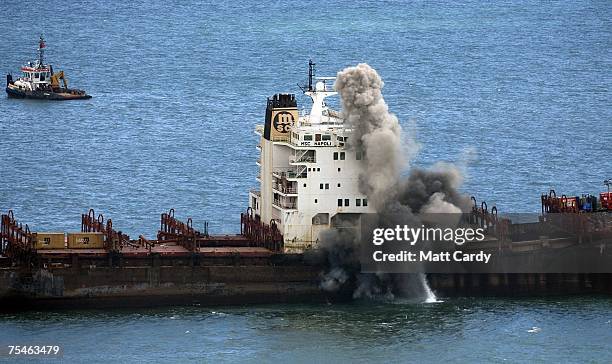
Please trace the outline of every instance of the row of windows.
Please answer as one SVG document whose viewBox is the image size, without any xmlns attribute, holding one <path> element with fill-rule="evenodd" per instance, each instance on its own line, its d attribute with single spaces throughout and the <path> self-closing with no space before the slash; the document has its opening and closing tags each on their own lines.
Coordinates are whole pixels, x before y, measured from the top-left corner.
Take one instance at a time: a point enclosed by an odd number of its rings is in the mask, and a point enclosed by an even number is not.
<svg viewBox="0 0 612 364">
<path fill-rule="evenodd" d="M 35 73 L 31 73 L 32 77 L 33 78 L 37 79 L 40 78 L 40 80 L 44 81 L 45 79 L 50 77 L 50 72 L 43 72 L 39 73 L 37 72 Z M 28 73 L 24 73 L 24 77 L 29 77 L 29 75 Z"/>
<path fill-rule="evenodd" d="M 338 207 L 349 207 L 350 205 L 350 199 L 338 199 Z M 363 198 L 365 199 L 356 199 L 356 205 L 357 207 L 361 207 L 362 206 L 367 207 L 368 205 L 367 199 Z"/>
<path fill-rule="evenodd" d="M 309 173 L 310 172 L 320 172 L 321 170 L 320 166 L 319 168 L 309 168 L 307 169 Z M 341 172 L 341 168 L 338 168 L 338 172 Z"/>
<path fill-rule="evenodd" d="M 314 136 L 314 140 L 317 141 L 330 141 L 331 139 L 331 135 L 327 134 L 315 134 Z M 311 134 L 304 134 L 303 139 L 305 141 L 312 141 L 313 139 L 313 135 Z M 346 142 L 347 138 L 348 137 L 342 137 L 338 136 L 337 139 L 338 141 L 342 141 Z M 299 135 L 295 133 L 294 133 L 293 137 L 296 139 L 300 139 L 298 137 Z"/>
<path fill-rule="evenodd" d="M 333 159 L 336 160 L 345 160 L 346 158 L 345 152 L 334 152 L 333 155 Z M 356 154 L 356 160 L 361 160 L 363 155 L 361 151 L 357 151 Z"/>
<path fill-rule="evenodd" d="M 320 185 L 320 189 L 323 189 L 328 190 L 329 188 L 329 183 L 324 183 L 326 184 L 321 183 Z M 339 188 L 341 187 L 341 183 L 337 183 L 337 187 Z M 306 184 L 304 184 L 304 187 L 306 187 Z"/>
</svg>

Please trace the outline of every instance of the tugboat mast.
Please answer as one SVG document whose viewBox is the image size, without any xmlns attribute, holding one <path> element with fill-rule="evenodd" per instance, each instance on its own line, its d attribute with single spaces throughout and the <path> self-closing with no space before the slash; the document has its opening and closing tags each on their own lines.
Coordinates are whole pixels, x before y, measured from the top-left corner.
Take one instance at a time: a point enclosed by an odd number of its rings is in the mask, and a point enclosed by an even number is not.
<svg viewBox="0 0 612 364">
<path fill-rule="evenodd" d="M 39 50 L 38 68 L 43 67 L 44 63 L 44 49 L 46 46 L 42 33 L 39 40 L 39 47 L 38 52 Z"/>
</svg>

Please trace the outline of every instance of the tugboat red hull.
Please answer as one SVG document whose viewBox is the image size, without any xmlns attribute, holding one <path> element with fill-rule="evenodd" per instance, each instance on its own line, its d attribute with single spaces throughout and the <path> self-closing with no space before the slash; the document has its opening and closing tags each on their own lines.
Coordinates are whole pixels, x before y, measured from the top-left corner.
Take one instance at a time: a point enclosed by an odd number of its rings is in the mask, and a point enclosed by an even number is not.
<svg viewBox="0 0 612 364">
<path fill-rule="evenodd" d="M 84 92 L 79 90 L 72 90 L 68 89 L 57 92 L 53 91 L 34 91 L 18 90 L 10 87 L 6 87 L 6 91 L 9 97 L 16 98 L 28 99 L 49 100 L 57 101 L 68 100 L 89 99 L 93 96 L 88 95 Z"/>
</svg>

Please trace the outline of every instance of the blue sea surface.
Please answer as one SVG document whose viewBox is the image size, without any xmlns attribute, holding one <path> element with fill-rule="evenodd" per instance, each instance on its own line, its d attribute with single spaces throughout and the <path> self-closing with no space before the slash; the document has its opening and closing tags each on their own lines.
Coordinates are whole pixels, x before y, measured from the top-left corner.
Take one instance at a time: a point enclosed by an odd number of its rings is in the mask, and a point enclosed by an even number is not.
<svg viewBox="0 0 612 364">
<path fill-rule="evenodd" d="M 446 302 L 431 304 L 400 303 L 382 304 L 369 302 L 344 305 L 282 305 L 220 308 L 186 307 L 140 310 L 34 312 L 0 316 L 0 343 L 35 343 L 62 345 L 64 361 L 82 363 L 137 363 L 154 362 L 177 363 L 215 363 L 236 362 L 259 363 L 478 363 L 610 363 L 612 359 L 612 300 L 608 298 L 565 298 L 507 300 L 474 298 L 453 299 Z"/>
<path fill-rule="evenodd" d="M 604 192 L 603 179 L 612 178 L 612 1 L 499 2 L 367 1 L 242 1 L 238 2 L 104 1 L 2 1 L 0 5 L 0 72 L 17 74 L 22 63 L 35 58 L 38 38 L 42 32 L 47 40 L 47 60 L 66 73 L 70 86 L 84 89 L 94 97 L 86 101 L 48 102 L 0 98 L 0 210 L 14 209 L 17 218 L 36 231 L 79 231 L 81 214 L 92 208 L 112 219 L 115 227 L 135 237 L 141 234 L 153 239 L 158 228 L 159 214 L 173 207 L 181 220 L 192 216 L 196 229 L 209 220 L 211 233 L 239 232 L 239 214 L 248 206 L 248 190 L 258 186 L 254 126 L 263 122 L 267 97 L 279 92 L 301 93 L 296 83 L 305 83 L 308 59 L 316 61 L 318 76 L 332 75 L 348 66 L 365 61 L 377 70 L 385 82 L 383 93 L 391 111 L 398 115 L 406 133 L 419 141 L 421 149 L 413 164 L 426 167 L 440 160 L 455 163 L 464 171 L 463 191 L 505 212 L 538 212 L 541 194 L 552 188 L 569 195 Z M 0 318 L 0 336 L 62 340 L 74 362 L 107 357 L 114 361 L 160 359 L 180 362 L 225 359 L 329 361 L 333 358 L 407 362 L 438 361 L 503 362 L 547 361 L 610 362 L 612 305 L 609 298 L 576 300 L 523 302 L 455 301 L 429 306 L 356 307 L 282 306 L 223 310 L 224 317 L 203 309 L 177 310 L 178 320 L 171 320 L 174 311 L 26 315 Z M 299 108 L 311 105 L 299 94 Z M 534 326 L 543 328 L 538 334 L 525 332 Z"/>
</svg>

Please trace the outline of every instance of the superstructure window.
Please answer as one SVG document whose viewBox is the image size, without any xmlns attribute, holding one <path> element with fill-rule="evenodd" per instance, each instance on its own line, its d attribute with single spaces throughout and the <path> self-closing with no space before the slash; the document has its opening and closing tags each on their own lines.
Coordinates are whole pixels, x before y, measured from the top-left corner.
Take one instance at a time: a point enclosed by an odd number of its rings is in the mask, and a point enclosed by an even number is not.
<svg viewBox="0 0 612 364">
<path fill-rule="evenodd" d="M 314 199 L 314 203 L 317 204 L 318 203 L 318 199 Z"/>
<path fill-rule="evenodd" d="M 334 160 L 338 160 L 339 154 L 338 156 L 338 152 L 334 152 L 333 154 L 333 158 Z"/>
<path fill-rule="evenodd" d="M 356 154 L 356 160 L 361 160 L 362 158 L 362 153 L 361 151 L 357 151 Z"/>
<path fill-rule="evenodd" d="M 341 168 L 338 168 L 338 172 L 341 172 Z"/>
<path fill-rule="evenodd" d="M 338 207 L 342 207 L 342 204 L 343 200 L 342 199 L 338 199 Z"/>
<path fill-rule="evenodd" d="M 356 199 L 356 206 L 359 207 L 361 206 L 361 199 Z"/>
<path fill-rule="evenodd" d="M 320 189 L 323 189 L 324 188 L 324 184 L 322 182 L 320 185 Z"/>
<path fill-rule="evenodd" d="M 338 188 L 341 187 L 341 183 L 338 183 L 337 186 Z"/>
<path fill-rule="evenodd" d="M 329 188 L 329 183 L 326 183 L 325 185 L 325 189 L 328 190 Z"/>
<path fill-rule="evenodd" d="M 322 134 L 322 140 L 325 141 L 330 141 L 331 139 L 331 135 L 324 134 L 323 136 Z"/>
<path fill-rule="evenodd" d="M 315 134 L 315 141 L 321 141 L 321 134 Z"/>
<path fill-rule="evenodd" d="M 348 207 L 349 205 L 349 199 L 344 199 L 344 206 Z"/>
<path fill-rule="evenodd" d="M 363 206 L 365 207 L 369 206 L 368 205 L 367 199 L 363 199 Z"/>
<path fill-rule="evenodd" d="M 313 138 L 311 134 L 306 134 L 303 136 L 303 140 L 306 141 L 312 141 Z"/>
</svg>

